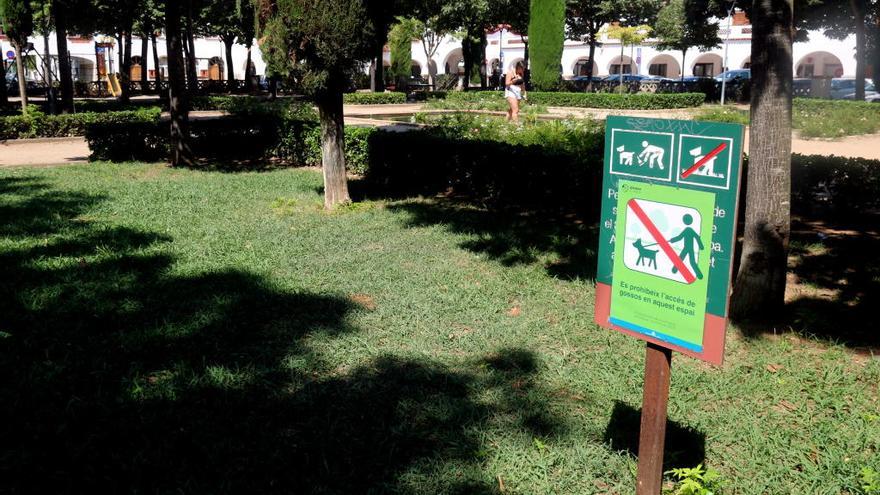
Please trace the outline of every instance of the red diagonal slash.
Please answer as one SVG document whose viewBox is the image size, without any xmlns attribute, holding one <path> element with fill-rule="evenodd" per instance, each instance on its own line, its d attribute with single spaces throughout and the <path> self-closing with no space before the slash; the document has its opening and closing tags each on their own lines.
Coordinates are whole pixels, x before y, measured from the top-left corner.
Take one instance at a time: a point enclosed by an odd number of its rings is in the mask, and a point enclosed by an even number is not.
<svg viewBox="0 0 880 495">
<path fill-rule="evenodd" d="M 681 174 L 681 178 L 686 178 L 724 150 L 727 146 L 727 143 L 722 142 L 720 145 L 710 152 L 688 169 Z"/>
<path fill-rule="evenodd" d="M 688 284 L 693 283 L 696 279 L 689 269 L 656 227 L 635 199 L 630 199 L 627 204 L 630 209 L 635 213 L 637 217 L 648 230 L 652 237 L 682 275 Z"/>
</svg>

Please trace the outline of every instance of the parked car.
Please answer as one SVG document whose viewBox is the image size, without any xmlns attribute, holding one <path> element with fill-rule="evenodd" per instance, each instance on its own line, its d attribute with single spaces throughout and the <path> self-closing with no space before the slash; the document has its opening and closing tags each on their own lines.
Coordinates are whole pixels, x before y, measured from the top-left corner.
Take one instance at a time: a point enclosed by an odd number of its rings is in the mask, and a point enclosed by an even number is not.
<svg viewBox="0 0 880 495">
<path fill-rule="evenodd" d="M 719 83 L 726 82 L 727 84 L 736 83 L 740 83 L 745 81 L 749 81 L 751 76 L 750 69 L 737 69 L 735 70 L 729 70 L 715 76 L 714 79 Z"/>
<path fill-rule="evenodd" d="M 831 81 L 830 99 L 853 99 L 855 94 L 856 82 L 855 78 L 836 78 Z M 865 92 L 875 92 L 875 87 L 872 80 L 866 78 L 865 83 Z"/>
<path fill-rule="evenodd" d="M 640 82 L 643 80 L 650 78 L 654 76 L 651 76 L 636 74 L 623 74 L 623 82 L 627 83 L 636 82 Z M 620 82 L 621 78 L 620 74 L 613 74 L 605 77 L 600 80 L 604 81 L 615 82 Z"/>
</svg>

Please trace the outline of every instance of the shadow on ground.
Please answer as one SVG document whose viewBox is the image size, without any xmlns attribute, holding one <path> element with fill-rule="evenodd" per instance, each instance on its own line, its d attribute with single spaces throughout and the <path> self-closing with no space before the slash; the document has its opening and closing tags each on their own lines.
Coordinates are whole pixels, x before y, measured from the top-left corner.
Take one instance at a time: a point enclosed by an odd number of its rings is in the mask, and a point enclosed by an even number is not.
<svg viewBox="0 0 880 495">
<path fill-rule="evenodd" d="M 790 253 L 786 311 L 779 323 L 795 331 L 852 347 L 880 352 L 880 335 L 868 322 L 875 320 L 873 311 L 880 303 L 880 233 L 877 216 L 861 218 L 854 222 L 801 218 L 793 222 L 792 235 L 792 247 Z M 744 324 L 742 328 L 746 335 L 754 337 L 770 331 L 773 327 Z"/>
<path fill-rule="evenodd" d="M 353 313 L 365 310 L 341 296 L 278 291 L 270 280 L 238 270 L 188 275 L 174 274 L 175 260 L 165 248 L 173 240 L 164 235 L 90 221 L 82 214 L 105 198 L 55 190 L 37 179 L 0 179 L 0 368 L 3 378 L 0 388 L 0 479 L 8 492 L 269 493 L 497 493 L 492 474 L 482 474 L 480 425 L 500 414 L 520 419 L 508 425 L 534 436 L 560 434 L 563 421 L 544 408 L 549 401 L 537 380 L 536 356 L 525 349 L 505 349 L 458 370 L 430 361 L 383 356 L 343 370 L 310 345 L 318 335 L 333 336 L 362 331 L 351 324 Z M 478 396 L 487 392 L 499 398 L 494 403 Z"/>
<path fill-rule="evenodd" d="M 667 420 L 663 464 L 664 471 L 685 466 L 695 466 L 704 462 L 705 456 L 705 434 L 697 430 L 680 424 L 674 421 Z M 625 452 L 634 457 L 638 457 L 638 450 L 641 415 L 641 411 L 620 401 L 616 401 L 608 424 L 605 431 L 604 440 L 612 449 Z"/>
<path fill-rule="evenodd" d="M 422 201 L 415 200 L 396 203 L 388 207 L 393 211 L 406 212 L 406 226 L 417 227 L 440 225 L 457 234 L 466 234 L 470 237 L 461 244 L 461 248 L 480 254 L 484 254 L 506 266 L 525 264 L 542 263 L 548 274 L 563 279 L 594 279 L 596 272 L 596 256 L 597 244 L 596 229 L 583 222 L 575 215 L 566 215 L 541 212 L 494 210 L 475 206 L 447 198 L 435 198 Z"/>
</svg>

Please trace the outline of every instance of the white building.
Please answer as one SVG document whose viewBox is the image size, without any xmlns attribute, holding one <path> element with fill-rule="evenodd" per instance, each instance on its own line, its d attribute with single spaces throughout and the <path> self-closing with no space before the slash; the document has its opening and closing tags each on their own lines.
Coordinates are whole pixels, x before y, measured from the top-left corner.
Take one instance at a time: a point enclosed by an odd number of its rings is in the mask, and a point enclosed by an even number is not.
<svg viewBox="0 0 880 495">
<path fill-rule="evenodd" d="M 119 72 L 119 48 L 117 40 L 111 37 L 98 35 L 94 37 L 68 37 L 68 48 L 74 80 L 80 82 L 93 82 L 101 79 L 102 74 Z M 225 46 L 219 38 L 199 38 L 194 41 L 199 79 L 218 79 L 225 80 L 227 76 L 226 69 Z M 244 79 L 247 56 L 247 47 L 235 43 L 233 47 L 233 60 L 235 79 Z M 156 41 L 156 47 L 159 57 L 159 71 L 163 79 L 167 78 L 168 71 L 166 43 L 164 36 L 159 36 Z M 132 41 L 133 71 L 133 80 L 138 80 L 140 76 L 141 39 L 135 36 Z M 44 54 L 44 42 L 42 37 L 31 37 L 30 41 L 34 47 L 27 55 L 34 58 L 41 67 Z M 251 54 L 256 74 L 263 74 L 266 68 L 255 40 Z M 0 35 L 0 46 L 4 60 L 8 65 L 14 58 L 12 45 L 5 36 Z M 147 68 L 149 80 L 154 80 L 156 73 L 151 42 L 147 39 Z M 57 71 L 57 47 L 55 34 L 49 36 L 49 50 L 53 63 L 53 71 Z M 41 80 L 42 76 L 32 72 L 27 78 Z M 42 74 L 42 66 L 38 74 Z"/>
<path fill-rule="evenodd" d="M 683 65 L 681 52 L 659 51 L 650 40 L 640 46 L 633 47 L 627 46 L 621 60 L 621 46 L 619 40 L 603 39 L 596 48 L 593 75 L 616 74 L 622 68 L 625 73 L 657 75 L 672 78 L 680 77 L 684 66 L 684 76 L 713 76 L 723 72 L 724 43 L 708 51 L 689 50 Z M 809 41 L 794 44 L 793 57 L 796 77 L 846 77 L 855 75 L 855 35 L 839 40 L 829 39 L 820 32 L 809 32 Z M 506 29 L 500 29 L 489 34 L 485 62 L 490 68 L 497 63 L 506 71 L 524 59 L 524 43 L 519 35 Z M 741 12 L 732 17 L 728 46 L 728 69 L 750 68 L 751 39 L 752 26 Z M 564 45 L 561 63 L 564 79 L 586 74 L 589 61 L 589 46 L 584 42 L 569 40 Z M 460 43 L 449 36 L 443 42 L 430 63 L 436 66 L 437 74 L 463 73 L 463 60 Z M 428 75 L 428 63 L 420 42 L 413 42 L 413 68 L 424 75 Z M 728 36 L 726 19 L 719 21 L 719 37 L 724 41 Z M 390 64 L 390 55 L 386 53 L 386 63 Z"/>
<path fill-rule="evenodd" d="M 596 49 L 592 73 L 599 76 L 617 73 L 650 74 L 673 78 L 683 76 L 713 76 L 723 71 L 724 43 L 708 51 L 690 50 L 683 64 L 680 53 L 658 50 L 650 40 L 640 46 L 625 48 L 622 58 L 620 41 L 604 38 Z M 807 78 L 853 76 L 855 72 L 855 36 L 841 40 L 829 39 L 820 32 L 810 32 L 809 41 L 794 44 L 794 68 L 796 76 Z M 113 37 L 98 36 L 94 37 L 70 37 L 68 44 L 75 81 L 92 82 L 101 79 L 102 74 L 118 72 L 118 44 Z M 412 49 L 414 73 L 427 75 L 431 64 L 438 74 L 463 74 L 463 59 L 460 41 L 448 36 L 442 42 L 436 54 L 428 62 L 420 42 L 414 41 Z M 500 29 L 488 34 L 485 64 L 491 69 L 495 63 L 505 72 L 524 59 L 524 44 L 521 37 L 507 29 Z M 202 79 L 226 79 L 224 44 L 217 38 L 195 39 L 198 75 Z M 751 24 L 741 12 L 732 17 L 728 44 L 729 50 L 727 67 L 731 69 L 750 67 Z M 589 48 L 584 42 L 568 40 L 564 46 L 561 62 L 563 78 L 586 75 L 589 62 Z M 244 79 L 247 49 L 237 43 L 232 47 L 235 79 Z M 167 58 L 165 38 L 160 36 L 157 40 L 160 74 L 167 76 Z M 265 74 L 265 66 L 256 40 L 251 51 L 255 74 Z M 134 37 L 132 49 L 134 59 L 133 80 L 139 80 L 141 40 Z M 151 43 L 147 52 L 148 79 L 156 79 Z M 29 54 L 41 60 L 43 49 L 43 38 L 33 37 L 34 50 Z M 12 48 L 8 40 L 0 34 L 0 46 L 5 61 Z M 727 19 L 719 21 L 719 37 L 723 40 L 728 37 Z M 55 37 L 51 35 L 49 42 L 51 56 L 57 60 Z M 390 66 L 390 54 L 386 47 L 385 64 Z M 36 80 L 36 73 L 28 77 Z"/>
</svg>

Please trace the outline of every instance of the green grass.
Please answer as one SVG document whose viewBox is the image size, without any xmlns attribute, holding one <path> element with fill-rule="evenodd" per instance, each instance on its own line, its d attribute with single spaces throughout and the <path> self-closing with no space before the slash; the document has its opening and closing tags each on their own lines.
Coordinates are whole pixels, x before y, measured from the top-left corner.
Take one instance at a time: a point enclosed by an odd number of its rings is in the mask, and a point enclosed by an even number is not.
<svg viewBox="0 0 880 495">
<path fill-rule="evenodd" d="M 320 209 L 321 175 L 313 169 L 231 174 L 168 169 L 159 165 L 96 165 L 0 171 L 0 436 L 0 478 L 9 491 L 344 493 L 467 494 L 527 494 L 632 493 L 644 347 L 632 339 L 596 327 L 592 322 L 595 234 L 579 222 L 496 213 L 435 199 L 373 200 L 328 215 Z M 719 472 L 728 494 L 857 494 L 867 468 L 880 469 L 879 360 L 855 356 L 849 348 L 796 337 L 730 334 L 725 367 L 718 370 L 681 356 L 674 358 L 666 468 L 705 466 Z"/>
<path fill-rule="evenodd" d="M 833 101 L 827 100 L 796 98 L 793 102 L 793 127 L 801 138 L 835 139 L 850 136 L 880 133 L 880 104 L 837 100 Z M 744 125 L 750 125 L 749 111 L 732 107 L 706 106 L 694 115 L 694 119 L 707 121 L 737 123 Z"/>
</svg>

